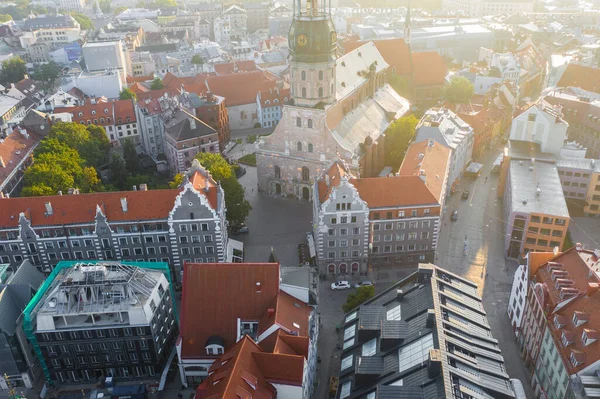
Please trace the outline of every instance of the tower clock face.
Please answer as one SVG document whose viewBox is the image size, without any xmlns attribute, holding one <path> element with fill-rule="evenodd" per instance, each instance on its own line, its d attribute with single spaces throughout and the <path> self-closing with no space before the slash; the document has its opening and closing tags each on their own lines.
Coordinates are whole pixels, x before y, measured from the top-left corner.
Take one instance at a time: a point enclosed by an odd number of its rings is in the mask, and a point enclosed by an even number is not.
<svg viewBox="0 0 600 399">
<path fill-rule="evenodd" d="M 307 45 L 308 43 L 308 38 L 305 34 L 301 34 L 297 36 L 296 41 L 298 45 L 298 46 L 303 47 Z"/>
<path fill-rule="evenodd" d="M 337 39 L 337 35 L 335 31 L 332 31 L 331 34 L 331 42 L 332 44 L 336 43 Z"/>
</svg>

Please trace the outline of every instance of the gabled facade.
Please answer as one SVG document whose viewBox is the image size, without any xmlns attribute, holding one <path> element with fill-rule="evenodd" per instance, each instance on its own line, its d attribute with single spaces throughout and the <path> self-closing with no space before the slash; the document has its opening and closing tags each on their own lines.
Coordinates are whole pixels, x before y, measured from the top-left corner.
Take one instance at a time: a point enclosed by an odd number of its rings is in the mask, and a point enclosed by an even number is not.
<svg viewBox="0 0 600 399">
<path fill-rule="evenodd" d="M 567 137 L 567 131 L 569 124 L 564 120 L 561 107 L 558 105 L 553 106 L 543 101 L 541 101 L 533 105 L 513 119 L 510 135 L 510 140 L 515 140 L 540 143 L 542 153 L 549 153 L 559 156 L 564 143 Z"/>
<path fill-rule="evenodd" d="M 228 242 L 224 196 L 222 189 L 196 160 L 183 184 L 179 189 L 148 190 L 144 184 L 137 191 L 84 194 L 77 193 L 53 196 L 18 198 L 0 198 L 0 207 L 3 211 L 0 215 L 0 262 L 17 266 L 27 258 L 42 271 L 49 274 L 60 260 L 75 260 L 162 261 L 171 264 L 174 281 L 179 281 L 184 261 L 225 262 Z"/>
</svg>

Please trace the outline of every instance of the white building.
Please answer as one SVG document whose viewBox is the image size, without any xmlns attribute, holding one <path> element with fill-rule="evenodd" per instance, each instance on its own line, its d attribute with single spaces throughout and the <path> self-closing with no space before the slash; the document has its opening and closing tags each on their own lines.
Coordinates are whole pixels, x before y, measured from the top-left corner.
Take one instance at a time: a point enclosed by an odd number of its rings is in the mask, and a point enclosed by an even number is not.
<svg viewBox="0 0 600 399">
<path fill-rule="evenodd" d="M 559 156 L 567 136 L 568 123 L 562 119 L 562 111 L 560 106 L 552 106 L 544 101 L 539 101 L 524 111 L 513 120 L 510 133 L 510 139 L 515 140 L 540 143 L 541 152 L 553 154 Z"/>
<path fill-rule="evenodd" d="M 131 62 L 132 77 L 141 76 L 146 76 L 153 75 L 156 71 L 154 60 L 149 52 L 133 52 L 129 54 Z"/>
<path fill-rule="evenodd" d="M 23 33 L 19 38 L 20 46 L 27 51 L 29 56 L 33 58 L 40 57 L 43 52 L 45 59 L 36 62 L 43 62 L 48 61 L 48 52 L 55 47 L 62 46 L 75 41 L 81 39 L 81 32 L 80 25 L 69 15 L 58 15 L 54 16 L 46 16 L 34 18 L 29 18 L 23 21 L 21 28 Z M 37 49 L 28 50 L 31 47 L 37 47 Z"/>
<path fill-rule="evenodd" d="M 230 40 L 231 30 L 229 22 L 223 18 L 216 18 L 213 23 L 213 33 L 214 41 L 220 44 L 224 44 L 229 43 Z"/>
<path fill-rule="evenodd" d="M 516 1 L 504 0 L 506 1 L 496 0 L 491 1 L 483 0 L 443 0 L 442 5 L 443 11 L 456 11 L 461 13 L 466 16 L 473 17 L 481 17 L 489 15 L 529 13 L 533 12 L 534 8 L 534 1 Z"/>
<path fill-rule="evenodd" d="M 65 91 L 69 91 L 71 88 L 76 87 L 80 89 L 84 94 L 90 97 L 97 97 L 104 96 L 110 99 L 114 99 L 118 98 L 120 93 L 123 89 L 125 87 L 119 74 L 114 72 L 110 72 L 93 74 L 83 72 L 70 82 L 63 85 L 60 87 Z"/>
<path fill-rule="evenodd" d="M 87 71 L 91 73 L 104 72 L 108 70 L 117 71 L 124 85 L 126 82 L 126 76 L 131 74 L 131 67 L 129 54 L 127 47 L 120 41 L 115 41 L 111 42 L 88 42 L 83 45 L 82 49 Z"/>
<path fill-rule="evenodd" d="M 431 139 L 451 149 L 450 168 L 448 175 L 448 189 L 451 189 L 460 179 L 464 170 L 472 159 L 472 155 L 474 139 L 474 133 L 471 126 L 458 117 L 455 113 L 445 108 L 433 108 L 427 111 L 417 126 L 414 141 L 419 142 L 424 140 Z"/>
<path fill-rule="evenodd" d="M 521 68 L 519 64 L 519 61 L 515 55 L 511 53 L 498 53 L 491 49 L 482 47 L 480 50 L 479 61 L 485 61 L 489 68 L 496 68 L 500 73 L 502 81 L 510 81 L 517 85 L 519 84 L 519 79 L 521 72 Z"/>
</svg>

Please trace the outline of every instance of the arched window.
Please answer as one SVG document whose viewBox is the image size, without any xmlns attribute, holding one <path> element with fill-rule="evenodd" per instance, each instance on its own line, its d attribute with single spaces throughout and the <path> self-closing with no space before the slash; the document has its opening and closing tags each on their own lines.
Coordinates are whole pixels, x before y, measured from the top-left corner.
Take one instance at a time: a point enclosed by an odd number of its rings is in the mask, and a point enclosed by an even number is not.
<svg viewBox="0 0 600 399">
<path fill-rule="evenodd" d="M 314 144 L 310 143 L 308 145 L 308 152 L 311 153 L 313 152 L 313 145 Z"/>
<path fill-rule="evenodd" d="M 323 75 L 324 75 L 322 70 L 320 71 L 319 72 L 319 80 L 323 80 Z"/>
<path fill-rule="evenodd" d="M 305 97 L 307 96 L 307 92 L 305 87 L 303 87 L 302 90 L 302 97 L 306 98 Z"/>
<path fill-rule="evenodd" d="M 303 150 L 303 146 L 301 142 L 297 142 L 297 149 L 298 151 L 302 151 Z"/>
<path fill-rule="evenodd" d="M 301 80 L 304 81 L 306 80 L 306 71 L 301 71 Z"/>
<path fill-rule="evenodd" d="M 324 96 L 324 92 L 323 87 L 319 87 L 318 92 L 318 94 L 319 98 L 325 97 Z"/>
<path fill-rule="evenodd" d="M 307 123 L 307 127 L 312 129 L 313 127 L 313 123 L 312 119 L 308 119 Z"/>
<path fill-rule="evenodd" d="M 276 179 L 280 179 L 281 177 L 281 171 L 279 166 L 277 165 L 275 165 L 274 170 L 275 177 Z"/>
<path fill-rule="evenodd" d="M 310 180 L 310 172 L 308 168 L 309 167 L 303 166 L 302 169 L 302 180 L 305 181 L 305 182 Z"/>
<path fill-rule="evenodd" d="M 301 118 L 297 117 L 299 118 L 296 118 L 296 125 L 297 127 L 301 127 L 302 125 Z"/>
</svg>

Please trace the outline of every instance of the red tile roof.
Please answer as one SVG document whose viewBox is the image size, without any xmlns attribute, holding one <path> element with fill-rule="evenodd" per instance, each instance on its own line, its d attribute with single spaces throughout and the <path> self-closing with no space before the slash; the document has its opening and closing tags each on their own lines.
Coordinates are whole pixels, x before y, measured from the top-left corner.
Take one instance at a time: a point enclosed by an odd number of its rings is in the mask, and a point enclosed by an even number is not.
<svg viewBox="0 0 600 399">
<path fill-rule="evenodd" d="M 228 399 L 273 399 L 277 398 L 277 392 L 272 384 L 277 384 L 298 386 L 302 385 L 304 369 L 304 357 L 293 354 L 280 354 L 266 353 L 249 337 L 245 336 L 213 363 L 209 370 L 209 376 L 196 390 L 196 399 L 215 399 L 219 398 Z"/>
<path fill-rule="evenodd" d="M 152 75 L 138 76 L 134 77 L 127 75 L 126 80 L 127 83 L 142 82 L 152 81 L 154 79 L 154 75 Z"/>
<path fill-rule="evenodd" d="M 175 75 L 170 72 L 168 72 L 162 80 L 165 88 L 173 90 L 181 91 L 182 87 L 188 92 L 192 92 L 201 95 L 205 94 L 207 92 L 206 79 L 209 75 L 205 74 L 198 74 L 194 76 L 186 77 L 179 77 Z"/>
<path fill-rule="evenodd" d="M 252 60 L 246 60 L 242 61 L 236 61 L 228 63 L 216 64 L 214 66 L 216 74 L 220 76 L 243 72 L 257 71 L 258 69 L 254 61 Z"/>
<path fill-rule="evenodd" d="M 54 112 L 58 113 L 62 112 L 71 114 L 74 123 L 87 123 L 87 120 L 96 125 L 105 126 L 132 123 L 136 122 L 136 115 L 133 100 L 129 99 L 126 100 L 115 100 L 111 102 L 107 102 L 99 101 L 94 104 L 90 102 L 77 107 L 57 107 Z"/>
<path fill-rule="evenodd" d="M 307 304 L 293 297 L 284 291 L 280 291 L 278 295 L 274 298 L 269 307 L 262 317 L 259 322 L 259 333 L 263 333 L 274 323 L 282 327 L 289 333 L 295 333 L 302 337 L 308 335 L 308 320 L 310 315 L 311 309 Z M 274 309 L 274 314 L 270 314 L 268 309 Z"/>
<path fill-rule="evenodd" d="M 413 85 L 417 86 L 436 85 L 444 85 L 446 76 L 448 72 L 445 60 L 436 52 L 412 52 L 413 66 Z"/>
<path fill-rule="evenodd" d="M 285 88 L 281 89 L 275 88 L 277 89 L 271 89 L 267 91 L 261 91 L 260 93 L 261 107 L 271 107 L 279 105 L 280 106 L 284 104 L 288 100 L 291 98 L 291 92 L 289 88 Z M 267 104 L 267 100 L 269 103 Z"/>
<path fill-rule="evenodd" d="M 350 181 L 357 189 L 361 198 L 366 201 L 370 209 L 385 207 L 390 207 L 437 204 L 437 199 L 418 176 L 399 176 L 397 177 L 383 177 L 352 179 Z"/>
<path fill-rule="evenodd" d="M 109 221 L 137 221 L 159 219 L 167 219 L 175 203 L 175 199 L 182 189 L 160 189 L 158 190 L 111 192 L 84 194 L 13 198 L 0 199 L 0 228 L 18 227 L 19 214 L 23 212 L 27 214 L 33 226 L 65 225 L 84 223 L 94 223 L 97 208 L 99 205 Z M 190 179 L 197 191 L 206 195 L 212 207 L 216 209 L 217 199 L 217 188 L 211 180 L 207 182 L 200 172 L 196 172 Z M 53 215 L 47 215 L 45 205 L 49 201 L 53 209 Z M 127 199 L 127 212 L 122 211 L 121 198 Z M 206 193 L 202 188 L 208 184 L 210 192 Z"/>
<path fill-rule="evenodd" d="M 150 90 L 149 88 L 138 82 L 135 82 L 128 88 L 136 94 L 141 93 L 149 92 Z"/>
<path fill-rule="evenodd" d="M 571 86 L 580 88 L 589 91 L 596 92 L 600 92 L 600 69 L 574 64 L 569 64 L 560 79 L 557 85 L 559 87 L 567 87 Z"/>
<path fill-rule="evenodd" d="M 26 160 L 31 151 L 38 145 L 42 138 L 42 137 L 35 133 L 30 131 L 26 131 L 27 137 L 18 130 L 20 129 L 14 129 L 0 144 L 0 185 L 3 183 L 16 168 L 20 167 L 22 162 Z"/>
<path fill-rule="evenodd" d="M 319 178 L 318 183 L 319 197 L 320 203 L 324 203 L 329 197 L 333 188 L 338 186 L 343 176 L 348 175 L 348 172 L 343 164 L 339 161 L 335 161 L 327 171 L 325 176 L 324 174 Z M 329 185 L 327 184 L 327 180 L 326 176 L 329 176 Z M 352 174 L 348 176 L 353 177 Z"/>
<path fill-rule="evenodd" d="M 205 344 L 209 337 L 214 335 L 219 336 L 225 341 L 226 348 L 231 347 L 237 340 L 237 319 L 250 320 L 260 320 L 267 311 L 279 292 L 279 265 L 275 263 L 241 263 L 198 264 L 188 263 L 184 265 L 183 292 L 181 307 L 180 335 L 182 340 L 182 354 L 183 358 L 206 357 Z"/>
<path fill-rule="evenodd" d="M 116 124 L 136 122 L 136 115 L 135 111 L 134 102 L 131 98 L 127 100 L 118 100 L 113 102 L 114 110 L 114 116 L 117 123 Z"/>
<path fill-rule="evenodd" d="M 150 100 L 142 101 L 138 101 L 138 107 L 142 109 L 146 109 L 149 115 L 154 115 L 162 113 L 162 108 L 158 99 L 148 99 Z"/>
<path fill-rule="evenodd" d="M 414 143 L 410 145 L 398 172 L 400 176 L 419 176 L 424 170 L 425 178 L 425 184 L 430 191 L 438 201 L 442 201 L 445 194 L 443 190 L 444 181 L 447 177 L 451 150 L 444 146 L 434 142 L 430 145 L 429 139 L 423 141 Z"/>
<path fill-rule="evenodd" d="M 258 92 L 273 89 L 277 86 L 277 80 L 275 75 L 267 73 L 263 71 L 255 71 L 219 76 L 209 76 L 206 80 L 208 88 L 214 94 L 225 97 L 227 106 L 234 106 L 255 103 Z"/>
</svg>

